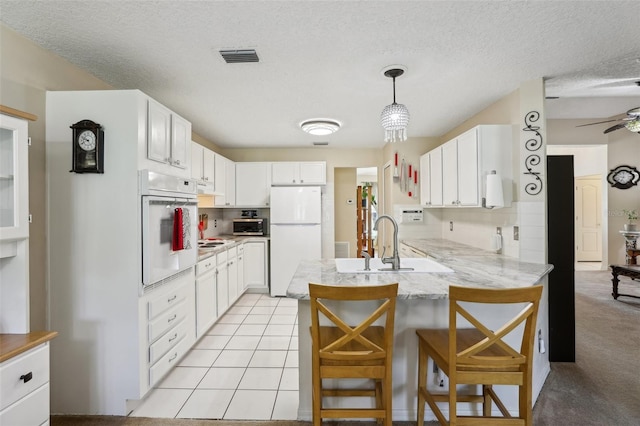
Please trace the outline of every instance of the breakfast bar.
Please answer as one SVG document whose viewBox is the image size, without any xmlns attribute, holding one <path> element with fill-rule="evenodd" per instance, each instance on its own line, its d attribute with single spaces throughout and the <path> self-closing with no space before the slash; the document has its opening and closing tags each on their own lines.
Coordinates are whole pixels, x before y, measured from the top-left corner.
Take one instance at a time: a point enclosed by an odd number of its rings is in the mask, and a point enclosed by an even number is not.
<svg viewBox="0 0 640 426">
<path fill-rule="evenodd" d="M 546 340 L 548 335 L 547 304 L 547 276 L 554 266 L 546 264 L 533 264 L 442 239 L 406 240 L 402 242 L 449 269 L 453 272 L 434 272 L 424 273 L 403 271 L 344 273 L 338 272 L 335 259 L 301 261 L 287 289 L 287 297 L 298 299 L 299 369 L 299 398 L 298 419 L 310 420 L 312 415 L 311 394 L 311 374 L 310 309 L 308 287 L 309 282 L 329 285 L 352 286 L 369 286 L 398 282 L 399 286 L 396 312 L 393 372 L 393 421 L 413 421 L 416 416 L 417 363 L 417 341 L 415 333 L 416 328 L 435 327 L 448 328 L 448 285 L 488 288 L 500 288 L 523 287 L 541 284 L 545 286 L 538 317 L 539 339 Z M 535 401 L 550 370 L 548 355 L 535 350 L 534 363 L 533 397 Z M 517 390 L 506 388 L 498 392 L 510 411 L 517 412 Z M 427 418 L 434 418 L 427 408 Z M 496 314 L 496 323 L 502 319 Z M 428 385 L 437 390 L 435 383 Z M 472 412 L 476 407 L 467 407 Z M 340 313 L 348 317 L 348 312 Z"/>
</svg>

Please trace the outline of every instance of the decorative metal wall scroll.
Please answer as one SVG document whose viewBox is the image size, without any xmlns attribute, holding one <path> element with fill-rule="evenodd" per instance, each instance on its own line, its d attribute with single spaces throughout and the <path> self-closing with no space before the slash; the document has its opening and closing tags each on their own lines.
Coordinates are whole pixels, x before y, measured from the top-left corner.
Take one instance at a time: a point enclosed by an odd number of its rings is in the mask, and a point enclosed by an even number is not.
<svg viewBox="0 0 640 426">
<path fill-rule="evenodd" d="M 640 179 L 640 174 L 638 170 L 634 167 L 625 165 L 620 165 L 610 171 L 607 177 L 609 184 L 613 187 L 620 189 L 627 189 L 637 184 Z"/>
<path fill-rule="evenodd" d="M 541 164 L 541 159 L 540 155 L 536 153 L 543 145 L 543 138 L 539 131 L 540 127 L 532 124 L 538 121 L 540 114 L 536 111 L 530 111 L 524 116 L 524 121 L 526 127 L 521 130 L 534 133 L 525 143 L 525 149 L 531 153 L 525 158 L 525 166 L 527 170 L 524 174 L 532 176 L 535 180 L 526 184 L 525 189 L 526 193 L 530 195 L 538 195 L 542 190 L 543 184 L 540 175 L 539 167 Z"/>
</svg>

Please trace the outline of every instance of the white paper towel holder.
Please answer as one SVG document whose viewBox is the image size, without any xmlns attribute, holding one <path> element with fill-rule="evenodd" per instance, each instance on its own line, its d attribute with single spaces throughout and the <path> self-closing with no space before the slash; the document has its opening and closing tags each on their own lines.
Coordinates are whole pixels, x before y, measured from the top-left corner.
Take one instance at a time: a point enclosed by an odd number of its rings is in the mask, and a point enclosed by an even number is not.
<svg viewBox="0 0 640 426">
<path fill-rule="evenodd" d="M 488 209 L 499 208 L 504 207 L 504 198 L 501 178 L 494 169 L 487 175 L 485 197 L 482 198 L 482 207 Z"/>
</svg>

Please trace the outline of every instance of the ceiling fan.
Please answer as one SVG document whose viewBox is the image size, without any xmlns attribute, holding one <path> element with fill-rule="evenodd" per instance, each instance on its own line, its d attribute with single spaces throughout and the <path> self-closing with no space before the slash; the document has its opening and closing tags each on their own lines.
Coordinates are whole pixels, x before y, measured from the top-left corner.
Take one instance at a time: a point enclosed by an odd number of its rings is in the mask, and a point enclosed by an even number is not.
<svg viewBox="0 0 640 426">
<path fill-rule="evenodd" d="M 577 127 L 581 127 L 605 123 L 610 122 L 620 121 L 621 123 L 616 124 L 606 129 L 603 133 L 606 134 L 611 132 L 622 128 L 626 128 L 630 131 L 640 133 L 640 107 L 636 107 L 627 111 L 627 117 L 619 119 L 615 119 L 592 123 L 576 126 Z"/>
</svg>

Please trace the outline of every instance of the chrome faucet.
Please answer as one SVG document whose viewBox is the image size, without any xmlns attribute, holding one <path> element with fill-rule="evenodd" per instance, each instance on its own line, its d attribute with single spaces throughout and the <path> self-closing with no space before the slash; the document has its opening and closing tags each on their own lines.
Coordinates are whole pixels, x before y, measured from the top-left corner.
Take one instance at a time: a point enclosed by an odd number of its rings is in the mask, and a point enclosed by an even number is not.
<svg viewBox="0 0 640 426">
<path fill-rule="evenodd" d="M 382 257 L 381 262 L 387 264 L 391 263 L 391 270 L 400 270 L 400 259 L 398 251 L 398 225 L 396 221 L 392 216 L 388 215 L 380 215 L 375 222 L 373 230 L 377 230 L 378 224 L 381 220 L 386 218 L 392 222 L 394 230 L 393 236 L 394 244 L 394 248 L 392 257 Z"/>
<path fill-rule="evenodd" d="M 366 271 L 370 271 L 370 261 L 371 257 L 367 251 L 363 250 L 361 253 L 361 256 L 364 257 L 365 261 L 365 265 L 364 270 Z"/>
</svg>

